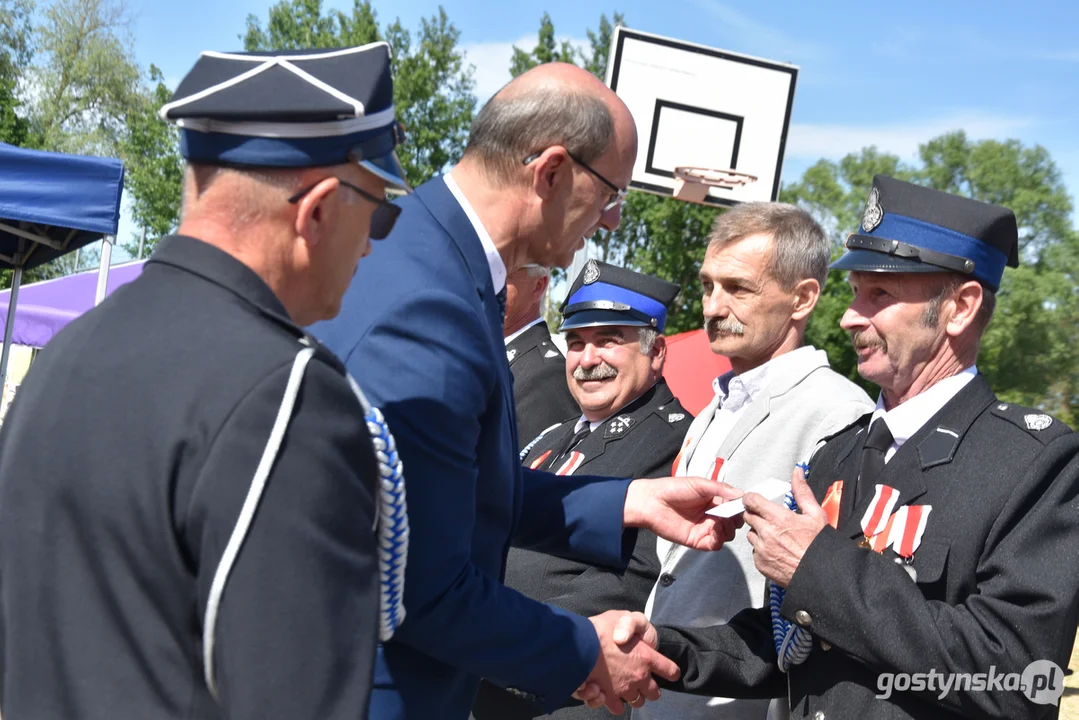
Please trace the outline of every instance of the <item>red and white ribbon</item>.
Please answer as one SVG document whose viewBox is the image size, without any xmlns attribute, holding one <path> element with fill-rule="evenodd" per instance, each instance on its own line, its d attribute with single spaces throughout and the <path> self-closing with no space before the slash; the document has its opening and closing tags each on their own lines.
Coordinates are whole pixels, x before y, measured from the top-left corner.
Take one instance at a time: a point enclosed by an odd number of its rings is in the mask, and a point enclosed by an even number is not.
<svg viewBox="0 0 1079 720">
<path fill-rule="evenodd" d="M 551 455 L 552 451 L 550 448 L 539 457 L 531 463 L 530 468 L 534 470 L 540 467 L 547 458 Z"/>
<path fill-rule="evenodd" d="M 894 521 L 888 535 L 887 546 L 891 546 L 898 555 L 905 558 L 911 558 L 919 546 L 927 524 L 928 517 L 932 509 L 930 505 L 913 505 L 900 508 L 895 514 Z"/>
<path fill-rule="evenodd" d="M 861 527 L 866 538 L 872 538 L 881 532 L 886 525 L 899 499 L 899 492 L 890 486 L 876 483 L 874 496 L 861 521 Z"/>
<path fill-rule="evenodd" d="M 561 476 L 572 475 L 584 461 L 584 455 L 580 452 L 574 450 L 555 474 Z"/>
</svg>

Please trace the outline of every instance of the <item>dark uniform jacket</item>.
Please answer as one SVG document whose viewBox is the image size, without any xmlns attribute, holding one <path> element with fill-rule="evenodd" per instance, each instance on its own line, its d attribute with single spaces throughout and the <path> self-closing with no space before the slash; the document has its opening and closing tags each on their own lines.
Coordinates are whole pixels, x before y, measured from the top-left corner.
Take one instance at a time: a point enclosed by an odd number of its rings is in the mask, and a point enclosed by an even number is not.
<svg viewBox="0 0 1079 720">
<path fill-rule="evenodd" d="M 578 418 L 580 411 L 567 386 L 565 357 L 552 340 L 546 324 L 541 322 L 527 329 L 506 346 L 506 352 L 514 382 L 514 393 L 520 450 L 546 429 L 571 417 Z"/>
<path fill-rule="evenodd" d="M 559 458 L 558 451 L 574 434 L 579 415 L 544 435 L 522 462 L 525 466 L 557 472 L 568 462 L 567 472 L 629 477 L 664 477 L 670 475 L 671 467 L 693 418 L 672 394 L 665 381 L 661 380 L 640 397 L 600 425 L 575 446 L 567 458 Z M 511 549 L 506 569 L 506 584 L 533 598 L 589 616 L 615 609 L 642 611 L 660 571 L 655 534 L 641 529 L 628 568 L 621 572 L 518 548 Z M 508 720 L 534 717 L 542 713 L 518 697 L 484 682 L 472 715 L 478 720 Z M 562 720 L 584 718 L 611 718 L 606 709 L 592 709 L 578 705 L 557 710 L 550 716 Z M 579 462 L 572 453 L 581 453 Z"/>
<path fill-rule="evenodd" d="M 288 321 L 285 309 L 264 281 L 230 255 L 190 237 L 165 237 L 141 276 L 62 331 L 36 359 L 0 432 L 0 698 L 4 720 L 115 720 L 119 718 L 365 718 L 378 633 L 378 582 L 374 531 L 377 467 L 364 417 L 337 360 L 320 348 L 307 366 L 290 424 L 251 525 L 226 583 L 216 624 L 214 663 L 220 703 L 214 702 L 204 680 L 202 633 L 210 585 L 268 441 L 304 332 Z"/>
<path fill-rule="evenodd" d="M 792 718 L 867 720 L 875 718 L 1056 718 L 1055 705 L 1034 703 L 1018 690 L 1004 690 L 999 675 L 1022 672 L 1032 661 L 1049 660 L 1066 669 L 1075 634 L 1079 599 L 1079 436 L 1060 422 L 1033 410 L 997 400 L 983 377 L 978 375 L 896 452 L 877 481 L 900 491 L 899 506 L 915 504 L 932 506 L 921 545 L 913 555 L 914 581 L 889 549 L 882 555 L 859 547 L 860 521 L 874 494 L 869 490 L 853 508 L 854 494 L 845 486 L 837 531 L 827 526 L 810 545 L 791 581 L 780 612 L 813 631 L 812 653 L 786 677 L 778 671 L 768 609 L 743 611 L 726 626 L 692 629 L 660 628 L 660 651 L 677 662 L 683 672 L 678 689 L 734 697 L 781 697 L 789 691 Z M 856 479 L 870 414 L 829 440 L 812 460 L 809 482 L 819 502 L 835 479 Z M 920 679 L 924 689 L 892 692 L 886 700 L 881 673 L 906 673 L 913 684 L 929 672 L 982 674 L 990 689 L 981 691 L 974 676 L 941 697 L 941 686 L 930 692 L 926 675 Z M 1046 679 L 1060 689 L 1063 678 L 1058 670 Z"/>
</svg>

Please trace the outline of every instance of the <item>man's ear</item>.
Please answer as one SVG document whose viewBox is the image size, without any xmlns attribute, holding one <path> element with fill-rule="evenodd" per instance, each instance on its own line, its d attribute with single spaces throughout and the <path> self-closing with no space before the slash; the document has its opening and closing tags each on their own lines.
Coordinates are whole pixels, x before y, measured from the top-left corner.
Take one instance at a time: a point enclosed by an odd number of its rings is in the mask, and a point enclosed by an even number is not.
<svg viewBox="0 0 1079 720">
<path fill-rule="evenodd" d="M 820 297 L 821 291 L 820 283 L 815 278 L 808 278 L 800 281 L 795 287 L 793 294 L 792 319 L 798 321 L 807 318 L 815 307 Z"/>
<path fill-rule="evenodd" d="M 953 337 L 958 336 L 974 323 L 978 313 L 984 301 L 984 291 L 980 283 L 972 280 L 964 283 L 957 289 L 951 297 L 944 301 L 944 305 L 951 305 L 954 309 L 949 318 L 947 314 L 946 332 Z"/>
<path fill-rule="evenodd" d="M 337 210 L 336 205 L 330 200 L 339 188 L 339 180 L 335 177 L 327 177 L 320 181 L 297 202 L 296 216 L 294 223 L 294 228 L 296 235 L 303 238 L 309 246 L 317 245 L 326 235 L 326 228 L 332 226 Z"/>
<path fill-rule="evenodd" d="M 530 305 L 539 302 L 549 285 L 549 275 L 545 275 L 537 279 L 530 300 Z"/>
<path fill-rule="evenodd" d="M 549 148 L 542 153 L 531 163 L 527 167 L 532 170 L 531 181 L 531 186 L 534 193 L 543 200 L 547 200 L 558 194 L 566 184 L 572 184 L 572 161 L 564 147 L 555 145 Z"/>
<path fill-rule="evenodd" d="M 666 342 L 664 334 L 658 334 L 655 340 L 651 353 L 653 370 L 657 373 L 661 372 L 665 363 L 666 351 Z"/>
</svg>

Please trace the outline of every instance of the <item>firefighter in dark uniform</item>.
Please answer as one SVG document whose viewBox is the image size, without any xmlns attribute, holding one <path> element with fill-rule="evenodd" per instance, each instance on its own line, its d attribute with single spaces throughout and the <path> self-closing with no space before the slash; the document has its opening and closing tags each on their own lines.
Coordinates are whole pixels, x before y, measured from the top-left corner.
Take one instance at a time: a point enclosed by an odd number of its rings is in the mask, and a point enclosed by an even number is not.
<svg viewBox="0 0 1079 720">
<path fill-rule="evenodd" d="M 402 558 L 378 552 L 377 536 L 396 536 L 405 526 L 399 462 L 379 413 L 366 405 L 338 360 L 300 327 L 335 313 L 357 262 L 392 226 L 398 211 L 383 200 L 387 184 L 405 187 L 393 150 L 401 134 L 394 119 L 388 47 L 383 43 L 329 53 L 314 50 L 275 55 L 204 53 L 161 114 L 182 126 L 182 151 L 187 161 L 183 218 L 177 235 L 164 238 L 138 278 L 66 328 L 37 358 L 0 433 L 0 700 L 4 720 L 114 720 L 118 718 L 366 718 L 376 643 L 402 619 L 393 583 Z M 387 563 L 389 588 L 380 583 L 379 562 Z M 389 502 L 379 504 L 379 474 Z"/>
<path fill-rule="evenodd" d="M 590 260 L 576 279 L 564 303 L 561 330 L 566 336 L 568 353 L 564 379 L 583 413 L 553 428 L 534 441 L 523 459 L 524 466 L 564 475 L 583 473 L 611 476 L 668 477 L 693 417 L 676 399 L 662 376 L 666 348 L 663 333 L 668 307 L 680 290 L 679 286 L 648 275 Z M 660 570 L 654 533 L 640 530 L 627 570 L 620 572 L 513 547 L 508 558 L 505 583 L 531 597 L 588 616 L 614 609 L 642 611 Z M 542 715 L 520 695 L 483 683 L 472 715 L 478 720 L 511 720 Z M 608 711 L 574 703 L 549 715 L 560 720 L 612 717 Z"/>
<path fill-rule="evenodd" d="M 512 375 L 520 450 L 542 432 L 580 412 L 565 382 L 565 357 L 553 340 L 541 312 L 541 305 L 549 284 L 549 270 L 539 265 L 527 265 L 508 275 L 506 284 L 507 298 L 504 326 L 506 353 Z"/>
<path fill-rule="evenodd" d="M 1055 718 L 1079 613 L 1079 436 L 1053 416 L 998 399 L 975 365 L 980 339 L 989 320 L 1005 266 L 1018 266 L 1017 223 L 1010 210 L 879 176 L 874 181 L 859 232 L 847 238 L 847 252 L 832 267 L 849 271 L 854 298 L 841 324 L 852 335 L 861 374 L 883 388 L 876 410 L 826 441 L 810 461 L 807 487 L 799 470 L 792 479 L 799 514 L 749 493 L 743 500 L 757 567 L 786 593 L 776 593 L 773 609 L 745 610 L 726 625 L 696 629 L 659 627 L 660 650 L 681 665 L 683 690 L 737 697 L 789 696 L 792 717 L 831 720 L 887 718 Z"/>
</svg>

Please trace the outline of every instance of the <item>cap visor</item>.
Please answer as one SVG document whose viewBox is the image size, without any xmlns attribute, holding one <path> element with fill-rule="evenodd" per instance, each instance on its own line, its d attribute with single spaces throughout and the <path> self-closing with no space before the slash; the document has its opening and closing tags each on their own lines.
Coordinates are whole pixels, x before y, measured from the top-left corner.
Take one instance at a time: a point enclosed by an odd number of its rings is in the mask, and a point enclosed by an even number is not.
<svg viewBox="0 0 1079 720">
<path fill-rule="evenodd" d="M 861 248 L 856 248 L 848 251 L 830 265 L 828 269 L 837 270 L 872 272 L 919 273 L 926 273 L 949 272 L 946 269 L 924 263 L 912 258 L 902 258 Z"/>
<path fill-rule="evenodd" d="M 576 313 L 564 319 L 559 329 L 560 333 L 571 329 L 606 326 L 622 326 L 649 327 L 644 322 L 617 311 L 609 310 L 586 310 Z"/>
<path fill-rule="evenodd" d="M 388 155 L 378 158 L 364 160 L 359 162 L 360 166 L 382 179 L 392 187 L 408 192 L 413 191 L 406 179 L 404 170 L 395 152 Z"/>
</svg>

